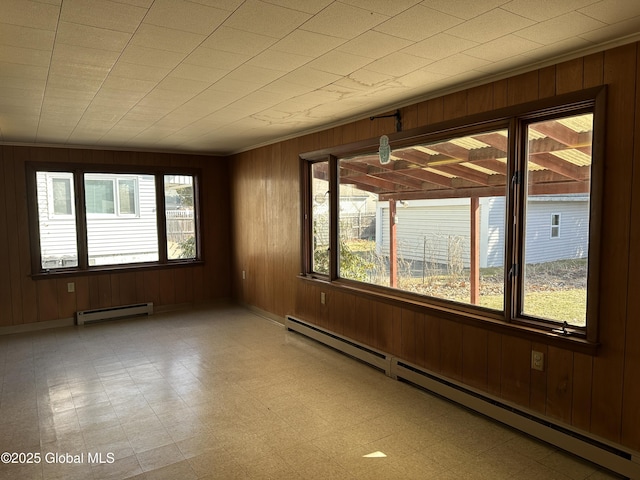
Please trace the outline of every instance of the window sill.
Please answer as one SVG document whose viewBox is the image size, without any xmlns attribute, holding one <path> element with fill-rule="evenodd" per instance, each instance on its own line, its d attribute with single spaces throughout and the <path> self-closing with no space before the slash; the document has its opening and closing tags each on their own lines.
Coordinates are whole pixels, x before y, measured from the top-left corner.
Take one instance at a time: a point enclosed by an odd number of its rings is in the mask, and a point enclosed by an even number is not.
<svg viewBox="0 0 640 480">
<path fill-rule="evenodd" d="M 514 336 L 575 352 L 593 356 L 597 355 L 599 344 L 591 342 L 581 336 L 557 334 L 546 328 L 517 323 L 507 323 L 500 312 L 493 313 L 489 311 L 485 312 L 462 306 L 458 308 L 437 301 L 432 301 L 382 287 L 364 287 L 360 284 L 341 279 L 335 281 L 302 274 L 298 277 L 304 281 L 322 285 L 328 288 L 400 307 L 407 308 L 459 323 L 473 326 L 501 334 Z"/>
<path fill-rule="evenodd" d="M 121 265 L 98 266 L 85 269 L 72 268 L 60 269 L 56 269 L 35 273 L 29 276 L 34 280 L 41 280 L 55 278 L 75 277 L 84 276 L 108 274 L 128 273 L 139 271 L 150 271 L 166 269 L 199 266 L 205 265 L 203 260 L 181 260 L 163 264 L 157 263 L 145 263 Z"/>
</svg>

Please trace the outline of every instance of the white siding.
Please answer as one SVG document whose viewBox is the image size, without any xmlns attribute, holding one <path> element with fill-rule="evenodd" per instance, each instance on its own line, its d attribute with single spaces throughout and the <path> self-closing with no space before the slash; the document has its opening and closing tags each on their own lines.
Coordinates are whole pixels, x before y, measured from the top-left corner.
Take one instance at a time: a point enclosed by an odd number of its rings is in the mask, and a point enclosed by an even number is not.
<svg viewBox="0 0 640 480">
<path fill-rule="evenodd" d="M 89 265 L 96 265 L 148 261 L 158 260 L 158 252 L 155 185 L 154 177 L 149 175 L 136 175 L 138 190 L 138 213 L 134 216 L 100 215 L 96 216 L 90 215 L 87 220 L 87 235 L 89 251 Z M 37 178 L 39 222 L 43 263 L 44 267 L 63 266 L 59 261 L 63 258 L 66 262 L 77 257 L 75 217 L 52 215 L 49 209 L 51 205 L 49 188 L 50 184 L 48 176 L 60 176 L 56 173 L 38 172 Z M 115 252 L 119 257 L 113 257 Z"/>
<path fill-rule="evenodd" d="M 526 263 L 539 263 L 564 259 L 571 259 L 586 258 L 588 253 L 588 226 L 589 210 L 587 198 L 583 197 L 558 201 L 553 201 L 548 198 L 544 200 L 532 200 L 528 202 L 527 213 L 526 250 L 525 255 Z M 551 238 L 551 214 L 560 214 L 560 235 L 556 238 Z"/>
<path fill-rule="evenodd" d="M 38 206 L 41 252 L 44 267 L 56 267 L 63 266 L 61 262 L 70 263 L 76 263 L 77 257 L 75 216 L 56 216 L 49 211 L 51 198 L 49 177 L 43 172 L 38 172 L 36 178 L 38 197 Z M 63 176 L 71 178 L 71 174 L 63 174 L 55 173 L 57 177 Z"/>
<path fill-rule="evenodd" d="M 488 238 L 486 255 L 486 263 L 481 267 L 501 267 L 504 263 L 505 235 L 505 207 L 506 209 L 505 197 L 491 197 L 486 199 L 486 207 L 488 210 L 488 217 L 489 217 L 486 236 Z M 481 236 L 486 234 L 482 231 Z"/>
<path fill-rule="evenodd" d="M 454 199 L 445 201 L 428 201 L 412 202 L 406 209 L 398 202 L 396 211 L 397 225 L 398 258 L 403 260 L 420 261 L 447 265 L 451 250 L 459 246 L 462 250 L 462 259 L 465 267 L 469 266 L 470 210 L 470 204 L 469 199 Z M 378 252 L 383 255 L 389 255 L 389 211 L 387 203 L 381 204 L 379 217 L 381 228 L 378 236 L 379 248 Z"/>
<path fill-rule="evenodd" d="M 139 214 L 135 217 L 104 216 L 87 219 L 87 232 L 89 251 L 89 265 L 96 265 L 114 263 L 113 254 L 126 255 L 126 259 L 119 259 L 118 263 L 126 262 L 151 261 L 158 259 L 158 250 L 156 216 L 155 187 L 154 176 L 137 176 L 138 184 L 138 200 Z"/>
<path fill-rule="evenodd" d="M 407 209 L 397 202 L 397 226 L 398 258 L 402 260 L 421 261 L 446 265 L 449 257 L 451 240 L 462 241 L 464 267 L 469 268 L 470 228 L 469 199 L 452 199 L 448 200 L 409 201 Z M 588 202 L 585 196 L 550 196 L 542 200 L 538 197 L 530 200 L 528 206 L 526 263 L 536 263 L 586 257 L 588 246 Z M 499 267 L 504 265 L 505 231 L 505 197 L 490 197 L 480 199 L 480 232 L 481 244 L 480 267 Z M 378 255 L 389 256 L 389 214 L 388 203 L 382 201 L 378 207 L 376 239 Z M 561 215 L 560 234 L 559 238 L 551 238 L 551 216 L 554 212 Z"/>
</svg>

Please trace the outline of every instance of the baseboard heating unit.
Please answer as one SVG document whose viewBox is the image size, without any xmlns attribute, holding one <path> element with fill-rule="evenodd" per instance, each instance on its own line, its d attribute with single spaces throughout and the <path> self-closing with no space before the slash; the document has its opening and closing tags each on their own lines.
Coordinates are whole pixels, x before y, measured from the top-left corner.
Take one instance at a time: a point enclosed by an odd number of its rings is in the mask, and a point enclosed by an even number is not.
<svg viewBox="0 0 640 480">
<path fill-rule="evenodd" d="M 640 458 L 637 452 L 627 451 L 622 447 L 588 435 L 521 407 L 449 379 L 420 367 L 401 360 L 389 354 L 372 349 L 353 340 L 288 315 L 285 319 L 285 326 L 288 330 L 297 332 L 381 370 L 388 376 L 433 393 L 509 426 L 631 479 L 640 480 Z"/>
<path fill-rule="evenodd" d="M 149 315 L 153 314 L 153 303 L 151 302 L 137 304 L 120 306 L 107 308 L 78 311 L 76 314 L 76 321 L 77 325 L 82 325 L 136 316 L 143 315 Z"/>
</svg>

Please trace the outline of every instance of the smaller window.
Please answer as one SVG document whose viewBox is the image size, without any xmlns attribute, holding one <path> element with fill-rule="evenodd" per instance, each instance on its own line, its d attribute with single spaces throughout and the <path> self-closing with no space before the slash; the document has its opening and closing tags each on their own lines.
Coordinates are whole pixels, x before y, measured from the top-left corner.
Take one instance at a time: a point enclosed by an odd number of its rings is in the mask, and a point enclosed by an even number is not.
<svg viewBox="0 0 640 480">
<path fill-rule="evenodd" d="M 73 215 L 72 186 L 71 184 L 72 178 L 67 176 L 63 177 L 58 177 L 50 176 L 49 179 L 51 183 L 50 188 L 51 193 L 50 204 L 50 208 L 51 216 L 68 216 Z"/>
<path fill-rule="evenodd" d="M 560 236 L 560 214 L 558 213 L 553 213 L 555 214 L 551 214 L 551 238 L 559 238 Z"/>
<path fill-rule="evenodd" d="M 137 216 L 138 212 L 137 204 L 138 200 L 137 182 L 135 178 L 128 176 L 97 174 L 85 175 L 85 185 L 86 213 L 90 215 L 129 216 Z"/>
</svg>

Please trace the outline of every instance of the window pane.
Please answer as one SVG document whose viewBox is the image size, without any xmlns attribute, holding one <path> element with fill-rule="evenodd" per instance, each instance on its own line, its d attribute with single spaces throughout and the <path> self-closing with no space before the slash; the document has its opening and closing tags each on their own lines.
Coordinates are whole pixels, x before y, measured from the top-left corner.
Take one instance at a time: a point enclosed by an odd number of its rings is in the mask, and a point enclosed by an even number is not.
<svg viewBox="0 0 640 480">
<path fill-rule="evenodd" d="M 504 310 L 504 263 L 507 153 L 507 130 L 500 130 L 392 150 L 389 164 L 381 164 L 377 153 L 341 159 L 339 163 L 340 200 L 339 207 L 339 276 L 466 304 L 478 305 L 497 310 Z"/>
<path fill-rule="evenodd" d="M 136 188 L 136 182 L 132 179 L 120 179 L 118 182 L 119 208 L 119 214 L 124 215 L 136 215 L 136 198 L 135 194 Z"/>
<path fill-rule="evenodd" d="M 312 271 L 324 274 L 329 274 L 329 248 L 330 244 L 329 237 L 329 212 L 329 200 L 328 161 L 314 163 L 311 165 L 312 179 L 311 191 L 312 211 L 312 228 L 313 244 L 312 249 L 313 253 L 312 258 Z"/>
<path fill-rule="evenodd" d="M 72 201 L 71 186 L 72 178 L 51 178 L 52 185 L 53 203 L 53 213 L 56 215 L 72 215 Z"/>
<path fill-rule="evenodd" d="M 194 201 L 193 176 L 165 175 L 164 180 L 165 208 L 167 237 L 167 251 L 168 259 L 191 259 L 196 258 L 197 252 L 196 247 Z"/>
<path fill-rule="evenodd" d="M 586 114 L 530 124 L 528 130 L 527 195 L 525 225 L 522 313 L 575 326 L 586 326 L 586 300 L 590 199 L 592 114 Z"/>
<path fill-rule="evenodd" d="M 155 180 L 154 175 L 138 175 L 132 180 L 132 175 L 104 174 L 86 174 L 84 179 L 86 196 L 87 228 L 87 247 L 90 265 L 106 265 L 158 261 L 159 257 L 158 249 Z M 129 213 L 132 205 L 135 213 L 135 205 L 139 203 L 139 213 L 135 216 L 126 216 L 115 215 L 113 183 L 124 187 L 125 195 L 119 194 L 120 208 L 121 213 Z M 131 190 L 135 196 L 132 201 L 130 194 Z M 113 215 L 90 215 L 97 213 Z M 124 212 L 122 203 L 125 199 Z"/>
<path fill-rule="evenodd" d="M 90 179 L 85 177 L 85 192 L 86 210 L 87 214 L 115 214 L 114 194 L 113 189 L 113 180 L 110 179 L 106 180 Z"/>
<path fill-rule="evenodd" d="M 41 265 L 43 269 L 74 267 L 78 265 L 77 241 L 75 217 L 72 202 L 73 194 L 73 172 L 55 172 L 37 171 L 36 176 L 41 259 Z"/>
</svg>

